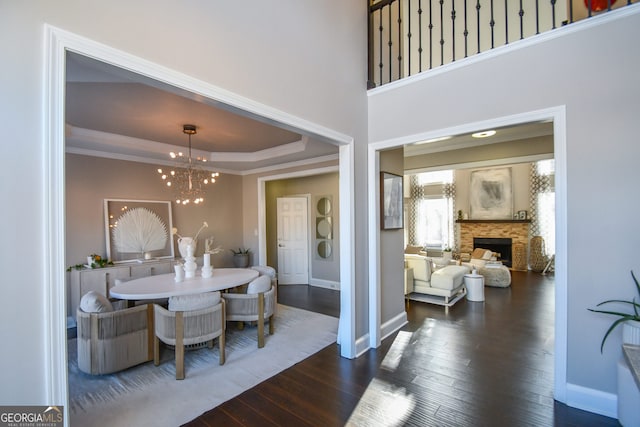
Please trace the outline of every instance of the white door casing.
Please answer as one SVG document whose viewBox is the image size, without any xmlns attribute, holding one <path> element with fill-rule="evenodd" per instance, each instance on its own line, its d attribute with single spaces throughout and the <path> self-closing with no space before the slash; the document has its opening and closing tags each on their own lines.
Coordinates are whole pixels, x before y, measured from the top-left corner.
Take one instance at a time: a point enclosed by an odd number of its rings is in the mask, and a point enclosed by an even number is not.
<svg viewBox="0 0 640 427">
<path fill-rule="evenodd" d="M 283 285 L 290 284 L 309 284 L 309 243 L 308 220 L 308 202 L 306 197 L 278 197 L 277 202 L 277 227 L 278 283 Z"/>
</svg>

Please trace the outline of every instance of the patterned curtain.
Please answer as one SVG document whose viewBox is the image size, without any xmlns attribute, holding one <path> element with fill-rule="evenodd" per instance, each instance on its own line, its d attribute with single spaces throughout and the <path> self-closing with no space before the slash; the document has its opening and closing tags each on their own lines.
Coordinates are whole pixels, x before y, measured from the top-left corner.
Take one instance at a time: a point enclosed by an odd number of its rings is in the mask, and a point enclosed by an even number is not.
<svg viewBox="0 0 640 427">
<path fill-rule="evenodd" d="M 447 205 L 449 210 L 448 215 L 449 220 L 448 224 L 449 228 L 449 240 L 448 245 L 454 252 L 458 252 L 458 237 L 455 231 L 456 206 L 455 201 L 456 197 L 455 176 L 455 171 L 453 171 L 453 175 L 451 183 L 443 183 L 443 196 L 447 201 Z"/>
<path fill-rule="evenodd" d="M 408 216 L 407 220 L 408 237 L 407 244 L 412 245 L 421 245 L 425 242 L 418 241 L 416 230 L 416 226 L 418 218 L 418 207 L 419 201 L 425 198 L 424 187 L 418 184 L 418 175 L 411 175 L 409 180 L 410 190 L 410 198 L 407 203 Z"/>
<path fill-rule="evenodd" d="M 530 215 L 531 220 L 529 236 L 530 239 L 536 236 L 542 237 L 544 241 L 543 248 L 547 257 L 555 254 L 555 215 L 554 160 L 552 159 L 532 163 L 530 171 L 530 204 L 531 208 Z"/>
</svg>

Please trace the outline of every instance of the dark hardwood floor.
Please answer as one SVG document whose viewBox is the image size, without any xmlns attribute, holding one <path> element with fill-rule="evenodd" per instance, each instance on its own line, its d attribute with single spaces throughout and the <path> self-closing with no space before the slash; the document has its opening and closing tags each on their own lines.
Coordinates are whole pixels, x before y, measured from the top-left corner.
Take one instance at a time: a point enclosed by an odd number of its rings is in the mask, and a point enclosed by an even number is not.
<svg viewBox="0 0 640 427">
<path fill-rule="evenodd" d="M 617 420 L 570 408 L 553 400 L 554 277 L 533 273 L 513 272 L 513 285 L 509 288 L 485 288 L 485 303 L 459 302 L 446 313 L 442 307 L 416 302 L 410 304 L 407 325 L 384 341 L 380 347 L 352 360 L 340 358 L 338 345 L 332 345 L 231 400 L 209 411 L 186 425 L 193 426 L 400 426 L 619 426 Z M 338 292 L 314 288 L 279 287 L 279 299 L 281 303 L 335 315 L 339 306 Z"/>
</svg>

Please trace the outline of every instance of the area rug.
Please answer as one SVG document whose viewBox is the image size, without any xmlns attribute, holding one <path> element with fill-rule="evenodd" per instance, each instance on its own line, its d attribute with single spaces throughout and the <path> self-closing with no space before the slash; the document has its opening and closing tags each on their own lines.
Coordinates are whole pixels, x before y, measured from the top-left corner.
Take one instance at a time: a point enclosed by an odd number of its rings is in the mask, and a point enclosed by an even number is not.
<svg viewBox="0 0 640 427">
<path fill-rule="evenodd" d="M 114 374 L 95 376 L 82 373 L 77 366 L 76 339 L 69 340 L 69 410 L 71 426 L 107 425 L 112 426 L 176 426 L 187 422 L 315 353 L 328 345 L 336 342 L 338 322 L 337 318 L 286 306 L 279 305 L 276 317 L 274 335 L 266 335 L 266 345 L 261 349 L 257 349 L 257 329 L 250 326 L 240 331 L 231 322 L 227 330 L 226 364 L 219 366 L 217 341 L 213 350 L 206 348 L 188 351 L 185 355 L 185 380 L 175 381 L 174 351 L 165 347 L 161 353 L 161 365 L 156 367 L 152 361 Z"/>
</svg>

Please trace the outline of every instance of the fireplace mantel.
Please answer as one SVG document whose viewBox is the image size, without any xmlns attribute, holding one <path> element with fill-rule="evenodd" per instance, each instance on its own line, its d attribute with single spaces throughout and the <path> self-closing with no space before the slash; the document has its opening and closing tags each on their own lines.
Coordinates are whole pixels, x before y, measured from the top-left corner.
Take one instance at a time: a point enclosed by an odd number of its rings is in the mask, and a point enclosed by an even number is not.
<svg viewBox="0 0 640 427">
<path fill-rule="evenodd" d="M 468 219 L 466 220 L 457 220 L 454 222 L 459 223 L 531 223 L 531 219 L 522 219 L 524 220 L 516 219 L 512 220 L 508 219 Z"/>
</svg>

